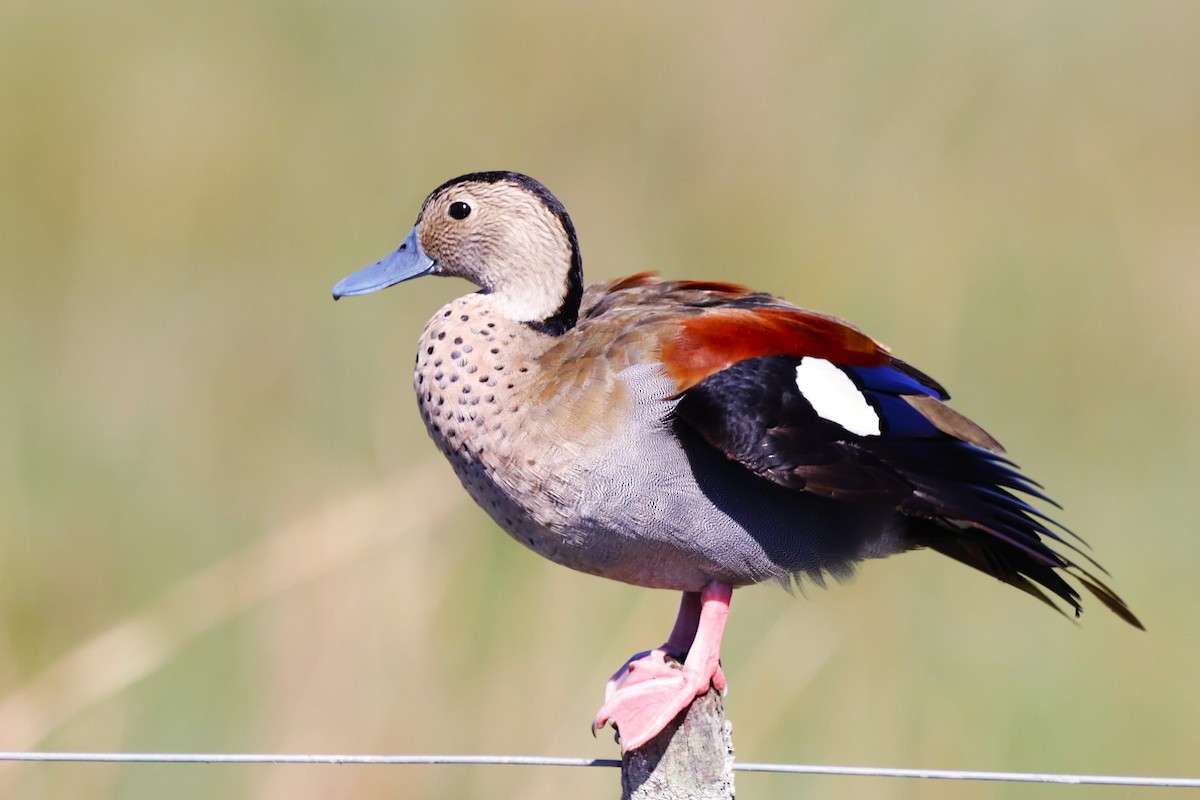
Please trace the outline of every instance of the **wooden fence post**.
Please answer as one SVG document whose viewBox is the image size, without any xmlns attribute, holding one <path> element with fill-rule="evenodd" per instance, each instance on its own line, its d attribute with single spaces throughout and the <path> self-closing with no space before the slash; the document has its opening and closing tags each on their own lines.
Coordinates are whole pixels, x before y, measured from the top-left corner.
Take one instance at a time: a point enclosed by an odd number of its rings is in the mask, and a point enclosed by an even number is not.
<svg viewBox="0 0 1200 800">
<path fill-rule="evenodd" d="M 622 800 L 734 800 L 733 749 L 730 724 L 725 720 L 722 698 L 717 691 L 711 689 L 708 693 L 698 698 L 658 735 L 640 749 L 622 755 Z"/>
</svg>

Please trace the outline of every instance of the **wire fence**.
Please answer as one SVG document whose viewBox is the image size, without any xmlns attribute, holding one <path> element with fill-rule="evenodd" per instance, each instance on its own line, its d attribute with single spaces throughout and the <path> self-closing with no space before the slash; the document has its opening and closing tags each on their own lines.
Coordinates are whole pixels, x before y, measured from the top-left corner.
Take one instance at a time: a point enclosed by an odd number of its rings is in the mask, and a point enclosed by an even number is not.
<svg viewBox="0 0 1200 800">
<path fill-rule="evenodd" d="M 621 767 L 621 760 L 527 756 L 485 755 L 407 755 L 152 753 L 89 752 L 0 752 L 0 762 L 76 762 L 186 764 L 283 764 L 316 765 L 485 765 L 551 767 Z M 1200 777 L 1133 776 L 892 768 L 735 762 L 734 771 L 748 772 L 892 778 L 953 780 L 1172 788 L 1200 788 Z"/>
</svg>

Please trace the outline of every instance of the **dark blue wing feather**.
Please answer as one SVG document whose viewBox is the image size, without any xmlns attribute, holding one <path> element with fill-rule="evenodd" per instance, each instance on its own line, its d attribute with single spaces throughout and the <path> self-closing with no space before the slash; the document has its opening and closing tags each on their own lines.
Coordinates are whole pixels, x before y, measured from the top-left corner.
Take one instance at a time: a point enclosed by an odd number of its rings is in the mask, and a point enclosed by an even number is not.
<svg viewBox="0 0 1200 800">
<path fill-rule="evenodd" d="M 879 367 L 843 367 L 845 371 L 855 378 L 860 387 L 868 390 L 893 394 L 924 394 L 942 400 L 949 400 L 949 394 L 935 381 L 904 362 L 894 360 L 890 365 Z"/>
</svg>

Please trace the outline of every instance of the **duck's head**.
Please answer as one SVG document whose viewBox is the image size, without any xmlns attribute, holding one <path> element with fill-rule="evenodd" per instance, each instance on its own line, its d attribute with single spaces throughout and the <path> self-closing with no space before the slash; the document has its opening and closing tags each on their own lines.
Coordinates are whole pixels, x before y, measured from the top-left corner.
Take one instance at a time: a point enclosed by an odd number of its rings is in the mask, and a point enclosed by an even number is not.
<svg viewBox="0 0 1200 800">
<path fill-rule="evenodd" d="M 512 172 L 487 172 L 464 175 L 439 186 L 425 201 L 412 230 L 394 253 L 336 283 L 332 297 L 365 294 L 414 278 L 430 274 L 462 277 L 477 285 L 490 296 L 500 314 L 556 336 L 576 324 L 583 286 L 581 260 L 574 226 L 561 203 L 542 184 L 527 176 Z"/>
</svg>

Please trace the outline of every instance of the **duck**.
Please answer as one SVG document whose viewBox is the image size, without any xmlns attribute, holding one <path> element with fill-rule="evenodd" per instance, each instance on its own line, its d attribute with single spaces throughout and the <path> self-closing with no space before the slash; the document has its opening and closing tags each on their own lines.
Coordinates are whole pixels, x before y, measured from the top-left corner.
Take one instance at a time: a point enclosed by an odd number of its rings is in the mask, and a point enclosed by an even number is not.
<svg viewBox="0 0 1200 800">
<path fill-rule="evenodd" d="M 578 234 L 563 204 L 543 184 L 519 172 L 494 171 L 465 174 L 438 186 L 423 202 L 414 225 L 395 252 L 335 283 L 333 299 L 370 293 L 426 275 L 463 277 L 480 289 L 451 301 L 431 317 L 418 342 L 413 386 L 424 425 L 470 496 L 509 535 L 537 554 L 568 568 L 635 586 L 683 593 L 675 624 L 664 645 L 631 657 L 609 680 L 592 732 L 612 723 L 624 753 L 645 746 L 701 694 L 727 689 L 719 654 L 734 589 L 766 582 L 791 586 L 849 578 L 858 562 L 923 549 L 936 551 L 1079 618 L 1082 588 L 1131 626 L 1144 625 L 1097 573 L 1107 576 L 1080 539 L 1032 503 L 1054 503 L 1008 459 L 997 439 L 951 407 L 942 385 L 848 322 L 733 283 L 664 279 L 647 272 L 585 287 Z"/>
</svg>

